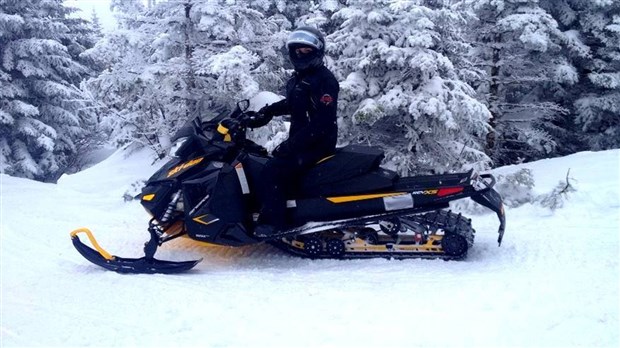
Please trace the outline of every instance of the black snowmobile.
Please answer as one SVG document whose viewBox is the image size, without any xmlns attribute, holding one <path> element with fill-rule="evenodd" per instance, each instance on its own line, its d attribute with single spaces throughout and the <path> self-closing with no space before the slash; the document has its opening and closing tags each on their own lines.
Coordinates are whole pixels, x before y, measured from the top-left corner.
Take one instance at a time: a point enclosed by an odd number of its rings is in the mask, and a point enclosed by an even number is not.
<svg viewBox="0 0 620 348">
<path fill-rule="evenodd" d="M 450 201 L 468 197 L 497 213 L 500 221 L 498 244 L 501 243 L 505 228 L 505 218 L 501 196 L 493 189 L 496 180 L 489 174 L 479 175 L 473 172 L 400 178 L 395 172 L 379 167 L 384 154 L 379 148 L 354 145 L 339 148 L 334 155 L 318 162 L 299 182 L 297 189 L 287 201 L 289 228 L 273 236 L 261 238 L 253 234 L 261 205 L 256 194 L 257 179 L 269 156 L 265 149 L 246 138 L 246 126 L 253 113 L 246 112 L 249 103 L 243 100 L 229 117 L 222 115 L 204 124 L 197 118 L 182 128 L 174 138 L 173 157 L 147 181 L 140 196 L 141 204 L 153 217 L 149 224 L 150 239 L 144 246 L 145 257 L 139 258 L 124 258 L 111 255 L 100 247 L 88 229 L 78 229 L 71 233 L 74 246 L 88 260 L 107 269 L 123 273 L 174 273 L 189 270 L 201 260 L 179 262 L 154 259 L 155 250 L 163 243 L 184 235 L 199 241 L 228 246 L 240 246 L 267 241 L 294 254 L 315 258 L 361 258 L 374 257 L 463 259 L 473 244 L 474 236 L 471 220 L 447 210 Z M 82 232 L 86 233 L 95 249 L 83 244 L 77 235 Z"/>
</svg>

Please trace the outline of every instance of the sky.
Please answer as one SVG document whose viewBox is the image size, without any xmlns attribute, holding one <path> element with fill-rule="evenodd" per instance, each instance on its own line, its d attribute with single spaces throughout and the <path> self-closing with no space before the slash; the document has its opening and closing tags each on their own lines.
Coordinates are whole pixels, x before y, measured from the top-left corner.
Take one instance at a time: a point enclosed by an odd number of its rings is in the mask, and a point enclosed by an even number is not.
<svg viewBox="0 0 620 348">
<path fill-rule="evenodd" d="M 93 10 L 96 12 L 102 26 L 105 31 L 110 31 L 115 28 L 116 23 L 112 13 L 110 10 L 110 0 L 65 0 L 65 5 L 67 6 L 79 8 L 81 11 L 78 15 L 83 18 L 90 20 L 92 19 L 92 14 Z"/>
</svg>

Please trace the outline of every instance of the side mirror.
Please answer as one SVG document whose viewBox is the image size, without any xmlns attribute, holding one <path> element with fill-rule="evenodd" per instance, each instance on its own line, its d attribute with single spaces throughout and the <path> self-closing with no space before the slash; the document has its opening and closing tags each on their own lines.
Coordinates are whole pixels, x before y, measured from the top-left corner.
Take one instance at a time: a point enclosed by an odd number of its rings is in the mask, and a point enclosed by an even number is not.
<svg viewBox="0 0 620 348">
<path fill-rule="evenodd" d="M 246 99 L 244 100 L 242 100 L 237 103 L 237 107 L 243 112 L 247 111 L 250 105 L 250 101 Z"/>
</svg>

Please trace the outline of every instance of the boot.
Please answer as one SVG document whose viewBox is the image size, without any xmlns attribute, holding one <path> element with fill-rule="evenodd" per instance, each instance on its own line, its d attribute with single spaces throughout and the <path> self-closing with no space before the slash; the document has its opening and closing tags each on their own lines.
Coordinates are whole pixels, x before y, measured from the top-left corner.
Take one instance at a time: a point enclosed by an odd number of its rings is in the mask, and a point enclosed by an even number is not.
<svg viewBox="0 0 620 348">
<path fill-rule="evenodd" d="M 278 229 L 273 225 L 267 224 L 261 224 L 256 227 L 254 231 L 254 235 L 257 237 L 266 238 L 274 235 L 278 233 Z"/>
</svg>

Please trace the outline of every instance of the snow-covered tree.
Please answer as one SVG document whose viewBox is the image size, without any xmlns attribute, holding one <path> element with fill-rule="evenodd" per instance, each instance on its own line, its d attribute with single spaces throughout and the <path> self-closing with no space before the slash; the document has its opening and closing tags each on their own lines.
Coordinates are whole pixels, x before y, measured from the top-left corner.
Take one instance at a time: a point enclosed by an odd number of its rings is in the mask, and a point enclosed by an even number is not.
<svg viewBox="0 0 620 348">
<path fill-rule="evenodd" d="M 575 115 L 574 122 L 588 144 L 588 148 L 595 150 L 620 147 L 620 2 L 608 0 L 559 0 L 555 1 L 545 0 L 544 5 L 560 24 L 566 38 L 565 44 L 568 48 L 565 57 L 576 67 L 572 74 L 579 78 L 573 87 L 563 94 L 564 99 Z"/>
<path fill-rule="evenodd" d="M 146 9 L 142 0 L 110 0 L 110 9 L 113 13 L 117 23 L 120 28 L 126 29 L 130 29 L 140 25 L 140 21 L 143 19 L 142 17 Z"/>
<path fill-rule="evenodd" d="M 442 28 L 451 27 L 450 21 L 460 22 L 461 18 L 457 13 L 447 14 L 450 8 L 433 0 L 434 7 L 424 1 L 360 1 L 349 1 L 347 6 L 334 14 L 334 20 L 341 20 L 340 28 L 328 38 L 328 52 L 335 57 L 333 64 L 338 78 L 342 81 L 339 103 L 341 113 L 340 132 L 343 142 L 358 142 L 379 145 L 386 149 L 386 158 L 401 174 L 458 170 L 468 166 L 483 168 L 489 165 L 489 159 L 483 152 L 484 138 L 489 131 L 488 120 L 490 116 L 488 109 L 474 98 L 476 92 L 461 79 L 459 72 L 447 54 L 457 54 L 443 41 L 449 39 L 454 43 L 458 34 L 448 38 Z M 467 45 L 462 40 L 458 45 Z"/>
<path fill-rule="evenodd" d="M 89 73 L 89 69 L 77 61 L 79 55 L 89 44 L 89 30 L 84 21 L 67 17 L 73 10 L 62 6 L 63 0 L 24 0 L 20 1 L 0 0 L 0 170 L 8 174 L 41 180 L 54 180 L 67 169 L 78 150 L 80 142 L 88 137 L 94 126 L 93 115 L 86 106 L 78 86 L 81 80 Z"/>
<path fill-rule="evenodd" d="M 106 36 L 88 55 L 94 59 L 102 59 L 110 63 L 110 68 L 103 74 L 89 82 L 93 95 L 102 101 L 109 115 L 106 121 L 116 140 L 121 143 L 136 139 L 155 148 L 160 153 L 164 153 L 169 142 L 170 135 L 190 118 L 198 116 L 207 118 L 222 107 L 230 108 L 240 99 L 249 98 L 259 92 L 261 83 L 268 81 L 274 87 L 282 84 L 282 56 L 278 51 L 284 42 L 284 34 L 279 34 L 280 23 L 271 17 L 267 18 L 244 2 L 205 0 L 160 1 L 148 11 L 124 2 L 120 8 L 127 13 L 121 17 L 121 29 Z"/>
<path fill-rule="evenodd" d="M 100 38 L 101 37 L 103 32 L 103 28 L 101 24 L 101 21 L 97 13 L 93 7 L 93 9 L 91 13 L 91 21 L 93 30 L 95 34 L 96 35 Z"/>
<path fill-rule="evenodd" d="M 261 85 L 276 88 L 283 84 L 283 58 L 281 51 L 287 34 L 281 30 L 290 25 L 280 16 L 265 17 L 260 10 L 262 6 L 267 6 L 268 2 L 248 4 L 244 2 L 209 1 L 197 3 L 193 16 L 197 26 L 197 42 L 194 60 L 203 90 L 207 90 L 210 96 L 221 103 L 234 103 L 239 99 L 251 97 L 259 91 Z"/>
<path fill-rule="evenodd" d="M 544 130 L 565 113 L 565 108 L 555 102 L 551 94 L 562 86 L 568 86 L 576 83 L 577 77 L 575 69 L 560 53 L 567 37 L 559 29 L 557 23 L 552 16 L 541 7 L 538 0 L 481 0 L 472 2 L 473 8 L 479 20 L 471 26 L 472 37 L 476 46 L 475 54 L 479 64 L 487 69 L 487 78 L 479 82 L 478 89 L 493 115 L 491 121 L 494 131 L 488 137 L 487 151 L 498 164 L 513 163 L 517 161 L 528 160 L 551 154 L 557 145 L 554 139 Z"/>
</svg>

